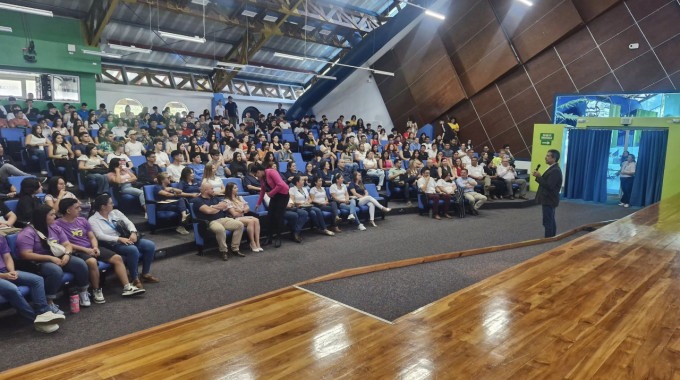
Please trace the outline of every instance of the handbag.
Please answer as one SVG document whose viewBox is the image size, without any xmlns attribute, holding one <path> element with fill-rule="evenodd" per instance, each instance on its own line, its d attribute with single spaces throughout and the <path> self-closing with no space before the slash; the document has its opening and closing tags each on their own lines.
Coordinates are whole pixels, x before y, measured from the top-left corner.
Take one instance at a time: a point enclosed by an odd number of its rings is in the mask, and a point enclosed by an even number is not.
<svg viewBox="0 0 680 380">
<path fill-rule="evenodd" d="M 114 222 L 114 228 L 118 233 L 121 237 L 126 238 L 130 238 L 130 237 L 132 233 L 129 229 L 126 224 L 123 220 L 118 220 Z M 138 233 L 138 237 L 140 237 L 139 235 Z"/>
<path fill-rule="evenodd" d="M 66 248 L 62 245 L 58 243 L 50 241 L 43 233 L 31 226 L 37 234 L 40 239 L 46 241 L 49 247 L 51 252 L 55 257 L 59 258 L 63 256 L 66 252 Z"/>
</svg>

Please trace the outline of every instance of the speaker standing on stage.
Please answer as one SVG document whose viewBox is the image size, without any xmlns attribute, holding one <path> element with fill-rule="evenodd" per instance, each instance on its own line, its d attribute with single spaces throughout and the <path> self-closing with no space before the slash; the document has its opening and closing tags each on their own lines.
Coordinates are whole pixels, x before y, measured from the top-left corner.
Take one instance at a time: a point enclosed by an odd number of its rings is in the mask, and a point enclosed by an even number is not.
<svg viewBox="0 0 680 380">
<path fill-rule="evenodd" d="M 545 230 L 545 238 L 556 236 L 555 208 L 559 205 L 560 196 L 560 192 L 563 180 L 562 172 L 558 164 L 560 157 L 559 151 L 552 149 L 548 151 L 544 161 L 549 165 L 548 169 L 542 174 L 537 170 L 541 167 L 539 165 L 533 175 L 539 185 L 536 198 L 537 202 L 542 205 L 543 223 Z"/>
</svg>

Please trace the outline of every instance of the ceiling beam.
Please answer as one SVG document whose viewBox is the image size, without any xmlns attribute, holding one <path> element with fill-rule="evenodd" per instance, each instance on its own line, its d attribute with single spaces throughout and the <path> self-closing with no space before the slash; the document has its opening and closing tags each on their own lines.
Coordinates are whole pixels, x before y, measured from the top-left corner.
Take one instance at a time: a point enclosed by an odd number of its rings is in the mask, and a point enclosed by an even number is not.
<svg viewBox="0 0 680 380">
<path fill-rule="evenodd" d="M 87 34 L 87 44 L 91 46 L 98 46 L 104 30 L 119 3 L 119 0 L 102 0 L 100 1 L 93 1 L 87 14 L 84 21 Z"/>
</svg>

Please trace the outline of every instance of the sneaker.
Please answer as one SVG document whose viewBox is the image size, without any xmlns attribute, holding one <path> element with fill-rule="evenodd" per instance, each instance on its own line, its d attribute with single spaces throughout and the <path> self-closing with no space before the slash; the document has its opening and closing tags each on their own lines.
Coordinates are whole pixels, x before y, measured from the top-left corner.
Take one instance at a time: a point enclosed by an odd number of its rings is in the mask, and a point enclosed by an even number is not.
<svg viewBox="0 0 680 380">
<path fill-rule="evenodd" d="M 366 229 L 366 228 L 363 224 L 359 224 L 358 226 L 358 230 L 363 231 L 367 230 Z"/>
<path fill-rule="evenodd" d="M 59 309 L 58 305 L 55 303 L 53 303 L 49 304 L 48 302 L 49 311 L 55 314 L 61 315 L 65 315 L 63 311 Z"/>
<path fill-rule="evenodd" d="M 91 303 L 89 297 L 89 293 L 86 291 L 84 291 L 79 293 L 80 302 L 80 306 L 86 307 L 90 307 L 91 305 Z"/>
<path fill-rule="evenodd" d="M 145 293 L 145 289 L 141 288 L 139 288 L 131 284 L 127 284 L 124 288 L 123 291 L 122 296 L 127 297 L 133 296 Z"/>
<path fill-rule="evenodd" d="M 58 330 L 60 325 L 56 324 L 36 324 L 38 325 L 34 325 L 35 330 L 39 332 L 46 333 L 52 333 Z"/>
<path fill-rule="evenodd" d="M 353 214 L 350 214 L 347 219 L 350 220 L 354 220 L 355 218 Z"/>
<path fill-rule="evenodd" d="M 623 206 L 624 208 L 628 208 L 631 206 L 628 204 L 624 204 Z"/>
<path fill-rule="evenodd" d="M 406 203 L 406 207 L 413 207 L 413 203 L 409 201 L 409 202 Z"/>
<path fill-rule="evenodd" d="M 188 235 L 189 233 L 184 226 L 178 226 L 175 231 L 181 235 Z"/>
<path fill-rule="evenodd" d="M 381 191 L 381 186 L 376 186 L 377 191 Z"/>
<path fill-rule="evenodd" d="M 96 289 L 93 291 L 94 301 L 94 302 L 98 304 L 102 304 L 106 302 L 104 297 L 102 289 L 100 288 L 101 289 Z"/>
<path fill-rule="evenodd" d="M 624 206 L 624 203 L 622 202 L 617 205 L 619 206 Z"/>
<path fill-rule="evenodd" d="M 327 229 L 323 231 L 322 232 L 322 233 L 328 236 L 334 236 L 335 234 L 335 233 Z"/>
<path fill-rule="evenodd" d="M 66 319 L 64 315 L 56 314 L 50 311 L 48 311 L 36 316 L 33 324 L 40 325 L 53 324 L 57 324 Z"/>
</svg>

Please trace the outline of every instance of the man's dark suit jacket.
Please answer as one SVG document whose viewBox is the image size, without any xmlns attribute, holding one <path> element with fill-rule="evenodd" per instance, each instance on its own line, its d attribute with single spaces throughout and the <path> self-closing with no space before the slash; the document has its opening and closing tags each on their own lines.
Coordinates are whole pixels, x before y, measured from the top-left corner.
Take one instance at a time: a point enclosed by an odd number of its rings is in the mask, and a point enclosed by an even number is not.
<svg viewBox="0 0 680 380">
<path fill-rule="evenodd" d="M 559 206 L 560 196 L 560 192 L 563 180 L 562 172 L 558 164 L 553 165 L 544 172 L 542 176 L 535 179 L 539 185 L 536 198 L 537 203 L 554 207 Z"/>
</svg>

